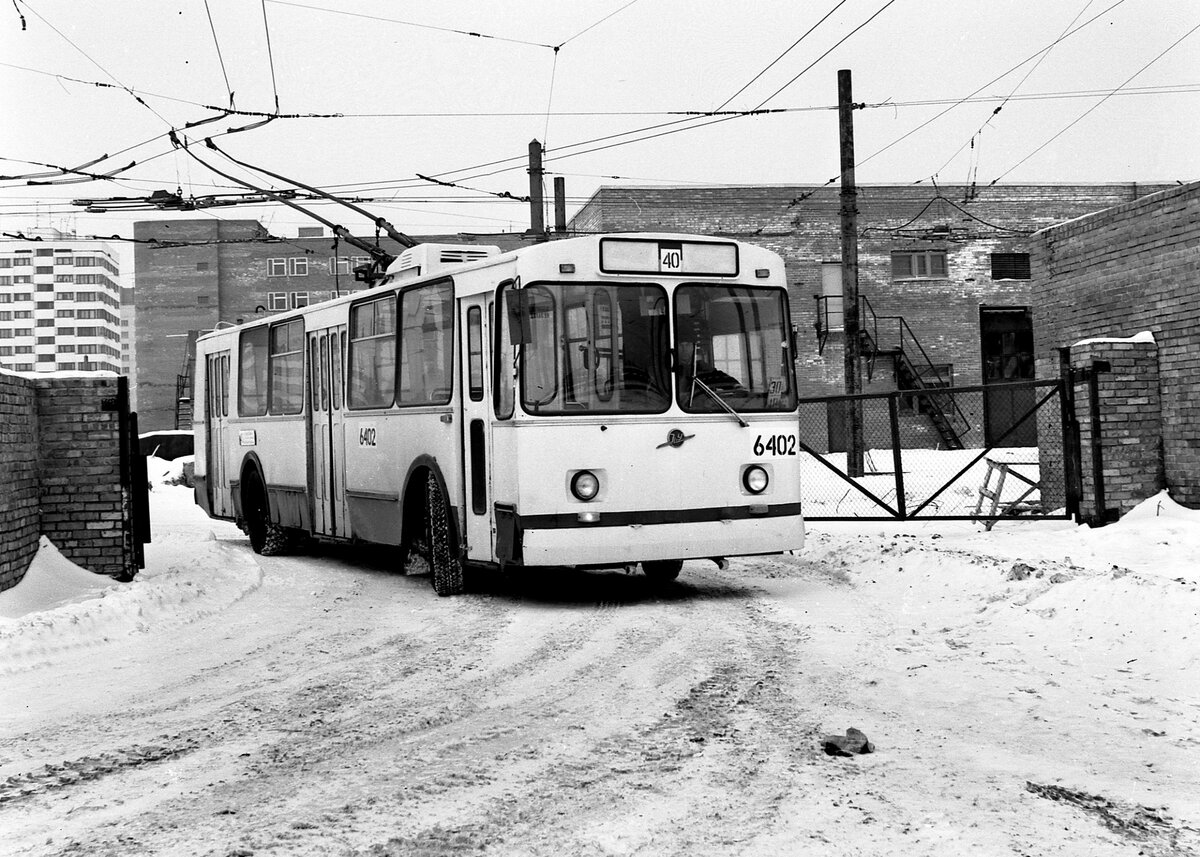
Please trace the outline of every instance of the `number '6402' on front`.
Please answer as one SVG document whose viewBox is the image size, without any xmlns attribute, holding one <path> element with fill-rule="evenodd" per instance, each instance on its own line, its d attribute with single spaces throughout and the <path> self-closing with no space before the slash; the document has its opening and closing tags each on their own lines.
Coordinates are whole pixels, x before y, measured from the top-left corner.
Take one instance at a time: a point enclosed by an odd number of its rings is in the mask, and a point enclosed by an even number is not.
<svg viewBox="0 0 1200 857">
<path fill-rule="evenodd" d="M 776 435 L 757 435 L 752 448 L 755 456 L 773 455 L 778 456 L 793 456 L 797 454 L 797 439 L 795 435 L 780 434 Z"/>
</svg>

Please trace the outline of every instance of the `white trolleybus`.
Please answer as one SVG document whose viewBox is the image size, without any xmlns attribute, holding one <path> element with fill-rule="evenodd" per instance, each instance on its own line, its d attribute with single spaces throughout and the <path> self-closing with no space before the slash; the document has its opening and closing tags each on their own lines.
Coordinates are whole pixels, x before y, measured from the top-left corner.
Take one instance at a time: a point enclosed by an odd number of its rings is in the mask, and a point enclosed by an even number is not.
<svg viewBox="0 0 1200 857">
<path fill-rule="evenodd" d="M 783 263 L 778 255 L 746 243 L 701 237 L 642 233 L 556 240 L 501 254 L 495 247 L 424 245 L 408 248 L 368 290 L 205 335 L 196 342 L 196 499 L 211 517 L 238 521 L 257 553 L 276 553 L 303 537 L 397 545 L 398 562 L 429 569 L 438 595 L 462 592 L 464 566 L 640 567 L 652 579 L 673 580 L 686 560 L 784 552 L 803 546 L 793 350 Z"/>
</svg>

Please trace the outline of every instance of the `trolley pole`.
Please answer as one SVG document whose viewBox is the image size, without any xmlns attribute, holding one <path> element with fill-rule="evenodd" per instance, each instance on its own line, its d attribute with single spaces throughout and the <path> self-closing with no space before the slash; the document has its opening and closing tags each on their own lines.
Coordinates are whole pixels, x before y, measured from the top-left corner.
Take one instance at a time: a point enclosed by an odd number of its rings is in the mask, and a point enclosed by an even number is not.
<svg viewBox="0 0 1200 857">
<path fill-rule="evenodd" d="M 543 178 L 542 157 L 542 148 L 540 142 L 534 138 L 529 144 L 528 150 L 529 156 L 529 173 L 531 224 L 531 232 L 536 239 L 543 239 L 546 233 L 544 211 L 542 185 Z"/>
<path fill-rule="evenodd" d="M 858 287 L 857 215 L 853 129 L 851 70 L 838 70 L 839 133 L 840 143 L 842 277 L 845 393 L 852 396 L 862 393 L 861 372 L 861 348 Z M 860 399 L 850 399 L 844 411 L 847 461 L 847 475 L 860 478 L 864 473 L 864 440 L 862 403 Z"/>
</svg>

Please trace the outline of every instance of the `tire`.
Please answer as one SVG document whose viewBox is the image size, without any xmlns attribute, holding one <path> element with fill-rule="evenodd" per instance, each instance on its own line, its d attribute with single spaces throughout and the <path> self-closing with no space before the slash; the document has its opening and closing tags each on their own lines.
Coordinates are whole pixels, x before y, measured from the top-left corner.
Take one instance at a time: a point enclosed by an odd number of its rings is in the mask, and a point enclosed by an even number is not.
<svg viewBox="0 0 1200 857">
<path fill-rule="evenodd" d="M 679 576 L 684 560 L 660 560 L 658 561 L 642 561 L 642 569 L 647 578 L 658 583 L 665 583 L 673 581 Z"/>
<path fill-rule="evenodd" d="M 255 475 L 249 482 L 250 487 L 244 509 L 247 533 L 252 550 L 257 554 L 264 556 L 277 556 L 286 552 L 291 542 L 288 530 L 270 520 L 265 491 L 260 478 Z"/>
<path fill-rule="evenodd" d="M 448 504 L 435 476 L 430 473 L 427 482 L 427 500 L 426 507 L 429 560 L 432 576 L 432 581 L 435 592 L 442 597 L 462 594 L 465 588 L 463 566 L 452 537 Z"/>
</svg>

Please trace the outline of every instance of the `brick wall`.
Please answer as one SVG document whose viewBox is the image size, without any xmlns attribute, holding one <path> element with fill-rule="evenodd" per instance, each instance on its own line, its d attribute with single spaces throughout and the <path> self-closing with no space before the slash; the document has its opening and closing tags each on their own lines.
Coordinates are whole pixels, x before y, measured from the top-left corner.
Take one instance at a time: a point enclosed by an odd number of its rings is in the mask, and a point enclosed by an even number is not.
<svg viewBox="0 0 1200 857">
<path fill-rule="evenodd" d="M 1157 344 L 1158 381 L 1161 398 L 1163 478 L 1173 500 L 1200 509 L 1200 183 L 1192 183 L 1118 206 L 1037 233 L 1032 243 L 1034 321 L 1040 373 L 1056 361 L 1055 349 L 1093 337 L 1125 338 L 1150 330 Z"/>
<path fill-rule="evenodd" d="M 122 486 L 119 414 L 116 408 L 117 378 L 58 378 L 36 380 L 42 531 L 68 559 L 93 572 L 121 578 L 127 576 L 127 558 L 133 549 L 124 526 L 126 496 Z"/>
<path fill-rule="evenodd" d="M 20 580 L 37 549 L 40 530 L 40 516 L 37 475 L 38 459 L 36 435 L 36 404 L 33 384 L 22 377 L 0 372 L 0 591 L 9 588 Z"/>
<path fill-rule="evenodd" d="M 122 482 L 121 435 L 117 402 L 118 378 L 110 377 L 29 378 L 0 373 L 0 591 L 19 583 L 36 551 L 39 534 L 47 536 L 66 558 L 91 571 L 127 580 L 134 572 L 132 538 L 124 524 L 130 502 Z"/>
</svg>

